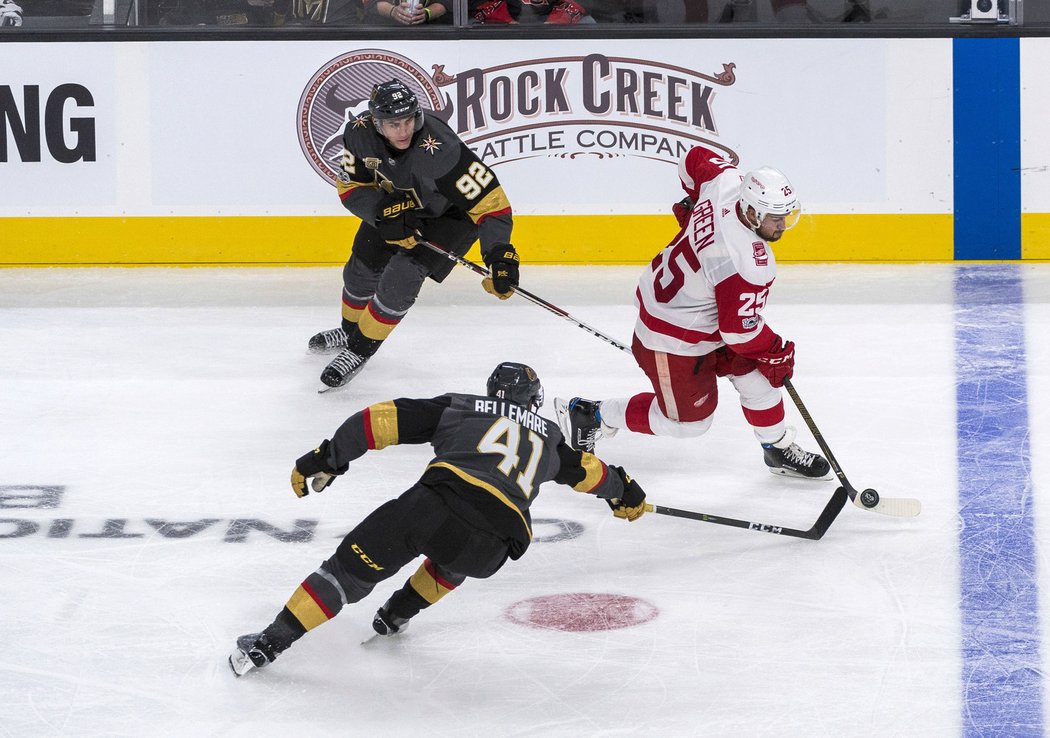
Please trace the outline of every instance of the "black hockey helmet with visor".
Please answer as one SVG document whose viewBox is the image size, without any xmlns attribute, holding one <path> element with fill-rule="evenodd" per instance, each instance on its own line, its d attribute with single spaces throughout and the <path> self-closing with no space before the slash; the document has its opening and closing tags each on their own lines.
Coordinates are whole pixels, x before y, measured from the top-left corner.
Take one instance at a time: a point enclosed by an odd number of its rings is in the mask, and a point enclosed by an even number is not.
<svg viewBox="0 0 1050 738">
<path fill-rule="evenodd" d="M 423 113 L 419 105 L 417 97 L 403 82 L 397 79 L 393 79 L 387 82 L 376 84 L 373 88 L 368 106 L 374 125 L 382 133 L 381 122 L 389 120 L 399 120 L 411 116 L 415 117 L 414 130 L 419 131 L 423 124 Z"/>
<path fill-rule="evenodd" d="M 487 383 L 487 396 L 505 400 L 534 411 L 538 410 L 544 403 L 544 391 L 536 372 L 529 366 L 515 362 L 504 362 L 497 366 L 490 376 Z"/>
</svg>

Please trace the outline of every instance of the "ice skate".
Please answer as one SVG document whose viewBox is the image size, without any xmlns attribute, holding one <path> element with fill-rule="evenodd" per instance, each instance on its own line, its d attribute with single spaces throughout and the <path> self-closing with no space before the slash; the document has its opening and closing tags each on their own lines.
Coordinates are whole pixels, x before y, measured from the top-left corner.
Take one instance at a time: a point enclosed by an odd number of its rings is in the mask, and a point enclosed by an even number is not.
<svg viewBox="0 0 1050 738">
<path fill-rule="evenodd" d="M 555 397 L 554 404 L 560 426 L 568 444 L 574 449 L 594 453 L 597 440 L 614 436 L 618 430 L 601 421 L 600 402 L 576 397 L 568 401 Z"/>
<path fill-rule="evenodd" d="M 236 642 L 236 647 L 229 656 L 229 663 L 232 670 L 238 678 L 256 668 L 262 668 L 275 659 L 276 655 L 260 632 L 240 636 Z"/>
<path fill-rule="evenodd" d="M 321 374 L 320 379 L 323 384 L 330 388 L 334 388 L 344 386 L 357 374 L 367 361 L 369 357 L 365 357 L 346 349 L 328 364 Z"/>
<path fill-rule="evenodd" d="M 807 479 L 822 480 L 830 478 L 830 465 L 828 461 L 818 454 L 806 452 L 793 442 L 796 434 L 795 428 L 788 426 L 782 438 L 778 442 L 762 444 L 764 460 L 771 473 Z"/>
<path fill-rule="evenodd" d="M 320 354 L 325 354 L 346 349 L 348 344 L 348 337 L 343 327 L 323 331 L 316 334 L 309 339 L 308 346 L 309 353 Z"/>
<path fill-rule="evenodd" d="M 385 636 L 392 636 L 404 631 L 408 627 L 409 619 L 399 617 L 386 610 L 385 606 L 379 608 L 372 622 L 372 626 L 377 634 Z"/>
</svg>

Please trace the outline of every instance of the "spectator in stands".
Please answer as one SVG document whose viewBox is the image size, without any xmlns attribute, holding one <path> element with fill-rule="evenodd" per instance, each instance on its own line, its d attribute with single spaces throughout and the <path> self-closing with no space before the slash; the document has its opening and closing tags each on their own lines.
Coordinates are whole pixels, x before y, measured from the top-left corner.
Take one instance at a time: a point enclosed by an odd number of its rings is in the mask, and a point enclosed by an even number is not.
<svg viewBox="0 0 1050 738">
<path fill-rule="evenodd" d="M 495 24 L 518 24 L 517 16 L 520 12 L 520 2 L 516 1 L 516 6 L 513 13 L 508 0 L 468 0 L 468 16 L 470 25 Z"/>
<path fill-rule="evenodd" d="M 10 0 L 0 0 L 0 28 L 13 27 L 17 27 L 22 25 L 22 8 Z"/>
<path fill-rule="evenodd" d="M 94 0 L 0 0 L 0 28 L 31 27 L 35 26 L 57 28 L 66 22 L 74 26 L 85 25 L 92 13 Z M 35 17 L 47 21 L 34 22 Z"/>
<path fill-rule="evenodd" d="M 591 12 L 599 22 L 639 22 L 669 24 L 740 23 L 770 22 L 792 24 L 855 22 L 869 22 L 887 17 L 885 7 L 873 13 L 869 0 L 625 0 L 622 4 L 604 0 L 590 0 Z"/>
<path fill-rule="evenodd" d="M 452 0 L 364 0 L 364 23 L 413 26 L 437 23 L 442 24 L 452 24 Z"/>
<path fill-rule="evenodd" d="M 154 5 L 147 5 L 146 23 L 167 26 L 191 25 L 196 26 L 242 26 L 265 27 L 330 25 L 359 23 L 362 15 L 360 0 L 159 0 Z"/>
<path fill-rule="evenodd" d="M 575 24 L 593 24 L 597 21 L 583 5 L 581 0 L 508 0 L 511 15 L 523 23 L 536 23 L 566 25 Z"/>
<path fill-rule="evenodd" d="M 364 11 L 361 0 L 248 0 L 250 6 L 254 2 L 269 2 L 274 6 L 276 25 L 281 25 L 280 19 L 286 15 L 288 25 L 336 25 L 357 24 L 362 21 Z"/>
</svg>

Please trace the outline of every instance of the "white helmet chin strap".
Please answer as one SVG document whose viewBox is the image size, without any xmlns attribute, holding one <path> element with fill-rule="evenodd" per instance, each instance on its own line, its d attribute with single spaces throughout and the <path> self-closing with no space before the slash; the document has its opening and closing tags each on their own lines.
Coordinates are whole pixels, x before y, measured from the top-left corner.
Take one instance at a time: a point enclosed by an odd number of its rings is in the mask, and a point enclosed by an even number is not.
<svg viewBox="0 0 1050 738">
<path fill-rule="evenodd" d="M 752 231 L 757 233 L 758 230 L 761 226 L 762 218 L 759 217 L 757 209 L 747 203 L 742 199 L 737 202 L 742 216 L 746 224 Z M 749 210 L 755 213 L 755 221 L 749 215 Z"/>
</svg>

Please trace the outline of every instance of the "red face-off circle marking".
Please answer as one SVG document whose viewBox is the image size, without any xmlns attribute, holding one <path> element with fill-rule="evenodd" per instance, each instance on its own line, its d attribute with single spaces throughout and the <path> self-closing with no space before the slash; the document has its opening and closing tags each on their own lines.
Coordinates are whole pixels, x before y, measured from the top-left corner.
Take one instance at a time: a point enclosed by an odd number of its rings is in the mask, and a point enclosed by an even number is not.
<svg viewBox="0 0 1050 738">
<path fill-rule="evenodd" d="M 631 627 L 653 620 L 660 613 L 655 605 L 639 598 L 623 595 L 596 593 L 566 593 L 529 598 L 510 605 L 504 612 L 505 617 L 517 624 L 530 627 L 575 632 L 603 631 Z"/>
</svg>

